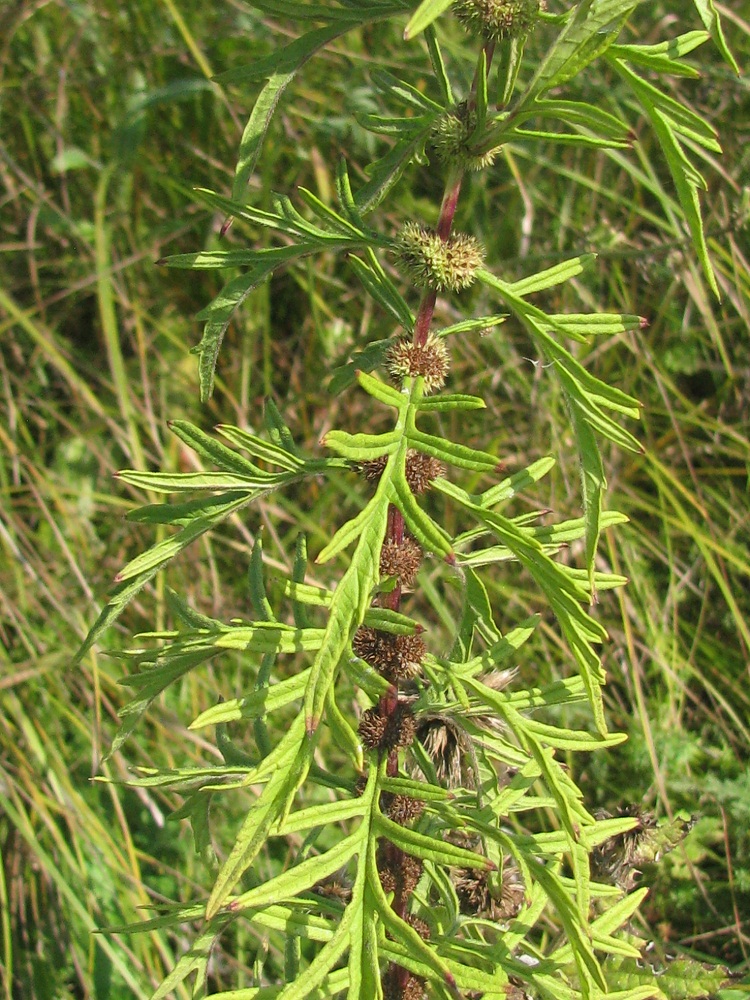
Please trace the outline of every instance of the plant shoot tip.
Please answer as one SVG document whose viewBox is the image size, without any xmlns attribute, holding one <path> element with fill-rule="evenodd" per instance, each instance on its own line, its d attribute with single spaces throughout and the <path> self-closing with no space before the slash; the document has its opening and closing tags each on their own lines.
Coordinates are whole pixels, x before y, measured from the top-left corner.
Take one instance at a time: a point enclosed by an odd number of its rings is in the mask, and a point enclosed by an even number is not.
<svg viewBox="0 0 750 1000">
<path fill-rule="evenodd" d="M 220 229 L 219 234 L 220 238 L 223 238 L 231 227 L 233 222 L 233 217 L 230 216 L 225 220 Z"/>
</svg>

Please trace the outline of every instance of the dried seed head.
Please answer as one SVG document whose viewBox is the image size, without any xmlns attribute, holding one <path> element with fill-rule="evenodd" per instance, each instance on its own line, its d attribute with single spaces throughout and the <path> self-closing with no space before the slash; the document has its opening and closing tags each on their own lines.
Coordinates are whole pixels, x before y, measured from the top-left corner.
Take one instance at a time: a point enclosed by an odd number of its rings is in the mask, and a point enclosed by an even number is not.
<svg viewBox="0 0 750 1000">
<path fill-rule="evenodd" d="M 420 635 L 394 635 L 366 626 L 361 626 L 354 635 L 352 646 L 354 654 L 373 666 L 384 676 L 393 682 L 412 678 L 419 672 L 419 668 L 426 654 L 426 645 Z"/>
<path fill-rule="evenodd" d="M 405 465 L 405 476 L 411 492 L 416 495 L 421 495 L 429 489 L 433 481 L 439 477 L 444 475 L 446 470 L 445 465 L 438 459 L 415 450 L 408 450 Z"/>
<path fill-rule="evenodd" d="M 410 926 L 412 926 L 423 940 L 429 940 L 431 932 L 429 925 L 427 922 L 412 914 L 409 914 L 406 919 Z"/>
<path fill-rule="evenodd" d="M 367 481 L 376 484 L 380 479 L 384 470 L 388 460 L 387 456 L 382 456 L 378 458 L 360 463 L 358 463 L 354 466 L 357 472 L 361 473 Z"/>
<path fill-rule="evenodd" d="M 439 117 L 433 128 L 431 140 L 438 159 L 449 166 L 459 166 L 468 171 L 475 171 L 485 168 L 494 162 L 496 150 L 479 151 L 471 146 L 469 141 L 476 126 L 476 113 L 469 109 L 466 102 L 462 102 Z"/>
<path fill-rule="evenodd" d="M 383 984 L 383 1000 L 422 1000 L 426 996 L 425 989 L 425 981 L 411 973 L 409 973 L 405 984 L 402 985 L 395 975 L 388 974 Z"/>
<path fill-rule="evenodd" d="M 384 849 L 384 845 L 381 841 L 377 857 L 378 871 L 382 887 L 386 894 L 393 892 L 396 896 L 405 897 L 412 893 L 418 884 L 423 872 L 423 866 L 420 860 L 400 851 L 396 852 L 398 860 L 396 861 L 389 857 L 388 851 Z"/>
<path fill-rule="evenodd" d="M 506 38 L 526 36 L 537 22 L 540 12 L 546 5 L 540 0 L 455 0 L 452 9 L 455 15 L 469 34 L 487 41 L 499 41 Z"/>
<path fill-rule="evenodd" d="M 339 879 L 332 878 L 316 883 L 313 887 L 313 891 L 326 898 L 336 900 L 348 905 L 352 897 L 352 888 L 350 884 Z"/>
<path fill-rule="evenodd" d="M 401 870 L 401 881 L 403 888 L 403 893 L 407 895 L 414 891 L 420 880 L 423 872 L 423 866 L 420 860 L 410 855 L 403 855 L 403 862 Z"/>
<path fill-rule="evenodd" d="M 365 711 L 360 719 L 358 730 L 363 746 L 371 750 L 380 749 L 383 744 L 388 722 L 387 717 L 381 715 L 378 706 Z"/>
<path fill-rule="evenodd" d="M 476 271 L 483 265 L 484 254 L 480 244 L 474 237 L 466 234 L 452 234 L 445 240 L 435 232 L 415 223 L 408 223 L 403 226 L 394 243 L 397 264 L 401 265 L 417 287 L 431 288 L 437 291 L 461 291 L 473 283 Z"/>
<path fill-rule="evenodd" d="M 662 855 L 677 846 L 690 830 L 692 822 L 679 817 L 660 825 L 652 813 L 644 812 L 638 805 L 621 810 L 620 814 L 635 817 L 638 823 L 634 829 L 611 838 L 596 848 L 592 855 L 592 871 L 598 878 L 608 878 L 626 892 L 633 889 L 644 866 L 658 861 Z M 600 810 L 597 818 L 605 818 L 608 814 Z"/>
<path fill-rule="evenodd" d="M 511 668 L 502 670 L 495 669 L 479 678 L 484 685 L 496 691 L 502 690 L 510 684 L 515 678 L 518 672 L 517 668 Z"/>
<path fill-rule="evenodd" d="M 425 804 L 423 801 L 400 794 L 389 795 L 385 802 L 385 806 L 388 816 L 395 822 L 401 825 L 405 825 L 417 819 L 424 812 Z"/>
<path fill-rule="evenodd" d="M 412 711 L 405 702 L 399 702 L 392 713 L 385 715 L 381 714 L 379 705 L 364 712 L 359 722 L 359 734 L 363 744 L 367 749 L 388 752 L 410 746 L 414 739 L 416 726 Z"/>
<path fill-rule="evenodd" d="M 424 391 L 428 394 L 440 389 L 444 385 L 450 364 L 449 353 L 442 339 L 430 333 L 423 347 L 417 346 L 404 337 L 392 342 L 386 354 L 386 362 L 389 372 L 395 381 L 401 382 L 404 378 L 422 376 L 424 380 Z"/>
<path fill-rule="evenodd" d="M 421 547 L 413 538 L 405 536 L 400 544 L 394 541 L 385 541 L 381 549 L 380 560 L 380 575 L 396 577 L 401 586 L 409 587 L 413 584 L 422 561 L 423 553 Z"/>
<path fill-rule="evenodd" d="M 496 921 L 506 921 L 515 917 L 522 907 L 525 893 L 523 883 L 516 867 L 506 860 L 503 867 L 500 887 L 492 887 L 489 872 L 473 869 L 459 869 L 454 872 L 453 880 L 462 913 Z"/>
<path fill-rule="evenodd" d="M 471 766 L 473 762 L 471 758 L 472 750 L 471 743 L 466 733 L 448 716 L 441 714 L 420 718 L 417 737 L 433 763 L 438 779 L 450 788 L 461 787 L 474 788 L 474 779 Z"/>
</svg>

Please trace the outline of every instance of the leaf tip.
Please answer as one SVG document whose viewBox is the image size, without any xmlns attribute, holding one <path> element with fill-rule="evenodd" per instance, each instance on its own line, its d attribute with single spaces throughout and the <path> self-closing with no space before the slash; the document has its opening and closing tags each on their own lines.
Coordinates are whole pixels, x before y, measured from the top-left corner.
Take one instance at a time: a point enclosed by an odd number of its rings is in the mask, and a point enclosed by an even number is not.
<svg viewBox="0 0 750 1000">
<path fill-rule="evenodd" d="M 234 219 L 230 216 L 225 220 L 220 229 L 219 234 L 220 238 L 224 237 L 232 225 Z"/>
<path fill-rule="evenodd" d="M 155 266 L 162 266 L 166 265 L 168 258 L 166 257 L 162 257 L 154 261 Z"/>
<path fill-rule="evenodd" d="M 315 735 L 320 722 L 319 717 L 311 716 L 307 716 L 305 722 L 305 730 L 308 738 L 312 739 Z"/>
</svg>

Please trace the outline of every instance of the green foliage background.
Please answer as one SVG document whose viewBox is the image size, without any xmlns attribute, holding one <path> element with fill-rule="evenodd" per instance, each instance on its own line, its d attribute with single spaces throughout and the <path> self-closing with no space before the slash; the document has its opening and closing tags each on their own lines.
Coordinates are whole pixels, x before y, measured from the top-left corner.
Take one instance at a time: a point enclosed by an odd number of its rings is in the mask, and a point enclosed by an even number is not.
<svg viewBox="0 0 750 1000">
<path fill-rule="evenodd" d="M 0 243 L 0 821 L 3 988 L 7 997 L 146 996 L 187 943 L 175 934 L 91 938 L 93 928 L 138 920 L 142 905 L 189 898 L 208 881 L 186 825 L 164 820 L 176 803 L 167 792 L 91 783 L 94 773 L 122 780 L 134 766 L 178 767 L 211 751 L 184 723 L 218 700 L 242 694 L 249 681 L 239 657 L 202 669 L 169 692 L 118 754 L 102 766 L 126 693 L 117 685 L 121 664 L 100 651 L 72 670 L 70 662 L 114 574 L 154 538 L 121 520 L 143 497 L 111 475 L 120 467 L 189 471 L 194 457 L 165 426 L 176 415 L 207 429 L 221 421 L 257 428 L 262 398 L 274 396 L 303 446 L 313 448 L 328 425 L 356 425 L 358 397 L 327 394 L 327 376 L 358 345 L 388 334 L 334 258 L 302 264 L 253 293 L 221 351 L 216 394 L 206 407 L 197 403 L 195 361 L 187 353 L 200 334 L 194 316 L 220 289 L 216 275 L 154 268 L 161 255 L 217 246 L 221 216 L 195 203 L 193 185 L 229 192 L 242 128 L 254 96 L 239 84 L 222 90 L 208 79 L 267 51 L 279 26 L 238 4 L 100 2 L 14 5 L 0 13 L 0 173 L 3 183 Z M 676 220 L 673 188 L 652 133 L 644 127 L 632 155 L 556 146 L 510 149 L 485 185 L 468 185 L 458 224 L 482 237 L 494 267 L 510 279 L 596 247 L 599 263 L 573 282 L 545 294 L 550 312 L 605 307 L 648 317 L 648 327 L 580 351 L 596 374 L 644 402 L 643 455 L 606 454 L 611 506 L 632 518 L 602 555 L 605 567 L 629 576 L 628 589 L 601 596 L 600 615 L 610 631 L 608 707 L 612 728 L 629 732 L 629 742 L 576 767 L 591 809 L 643 803 L 661 816 L 694 815 L 685 843 L 651 870 L 642 933 L 666 948 L 747 969 L 750 901 L 748 520 L 750 361 L 748 239 L 748 12 L 725 11 L 725 32 L 743 73 L 736 78 L 707 45 L 688 57 L 702 77 L 672 80 L 676 92 L 717 127 L 725 155 L 701 166 L 710 188 L 703 200 L 707 240 L 722 298 L 716 303 Z M 499 333 L 464 344 L 454 360 L 456 385 L 492 400 L 487 412 L 444 432 L 520 466 L 549 453 L 561 455 L 549 503 L 561 516 L 580 514 L 576 464 L 560 397 L 519 327 L 507 322 Z M 352 123 L 352 114 L 378 110 L 366 73 L 387 26 L 336 44 L 308 67 L 285 99 L 250 190 L 288 190 L 301 183 L 328 199 L 338 151 L 367 162 L 374 138 Z M 248 552 L 263 525 L 267 564 L 285 572 L 300 526 L 318 549 L 354 507 L 334 510 L 323 491 L 273 498 L 223 529 L 171 569 L 168 582 L 204 612 L 226 619 L 246 612 Z M 251 983 L 254 965 L 273 944 L 238 928 L 216 968 L 216 982 Z M 135 631 L 170 625 L 162 581 L 130 607 L 106 642 L 113 652 Z M 431 218 L 438 189 L 421 170 L 400 187 L 393 217 Z M 550 630 L 543 656 L 525 667 L 527 684 L 558 677 L 566 656 Z M 595 65 L 585 79 L 583 100 L 627 101 L 616 79 Z M 531 589 L 498 587 L 493 599 L 516 617 L 535 611 Z M 449 635 L 456 607 L 429 579 L 422 593 Z M 685 4 L 662 3 L 664 34 L 684 31 Z M 285 860 L 267 855 L 267 874 Z"/>
</svg>

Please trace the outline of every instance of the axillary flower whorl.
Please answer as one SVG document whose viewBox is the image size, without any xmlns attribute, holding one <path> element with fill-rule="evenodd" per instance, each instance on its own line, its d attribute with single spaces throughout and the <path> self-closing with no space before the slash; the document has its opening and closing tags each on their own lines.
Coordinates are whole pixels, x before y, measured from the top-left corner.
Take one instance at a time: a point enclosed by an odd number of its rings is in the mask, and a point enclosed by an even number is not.
<svg viewBox="0 0 750 1000">
<path fill-rule="evenodd" d="M 542 0 L 455 0 L 451 10 L 470 34 L 488 41 L 500 41 L 507 38 L 522 37 L 528 34 L 538 20 L 539 14 L 546 6 Z"/>
<path fill-rule="evenodd" d="M 412 587 L 423 558 L 423 552 L 418 543 L 411 536 L 406 536 L 401 543 L 387 540 L 383 543 L 380 556 L 380 569 L 381 575 L 395 577 L 401 586 Z"/>
<path fill-rule="evenodd" d="M 434 231 L 415 223 L 406 223 L 394 241 L 393 249 L 397 264 L 403 268 L 415 285 L 440 291 L 461 291 L 473 283 L 476 272 L 483 264 L 484 254 L 481 246 L 475 238 L 467 234 L 452 234 L 445 240 Z"/>
<path fill-rule="evenodd" d="M 476 113 L 469 109 L 465 101 L 444 113 L 438 118 L 432 130 L 431 142 L 439 161 L 451 166 L 459 166 L 468 171 L 477 171 L 489 166 L 495 161 L 496 150 L 487 150 L 483 151 L 473 148 L 469 141 L 476 127 Z"/>
<path fill-rule="evenodd" d="M 423 346 L 416 345 L 407 338 L 399 338 L 389 346 L 386 356 L 386 366 L 394 381 L 401 382 L 407 377 L 424 377 L 424 392 L 428 394 L 439 390 L 444 385 L 450 364 L 449 353 L 443 339 L 430 333 Z"/>
</svg>

